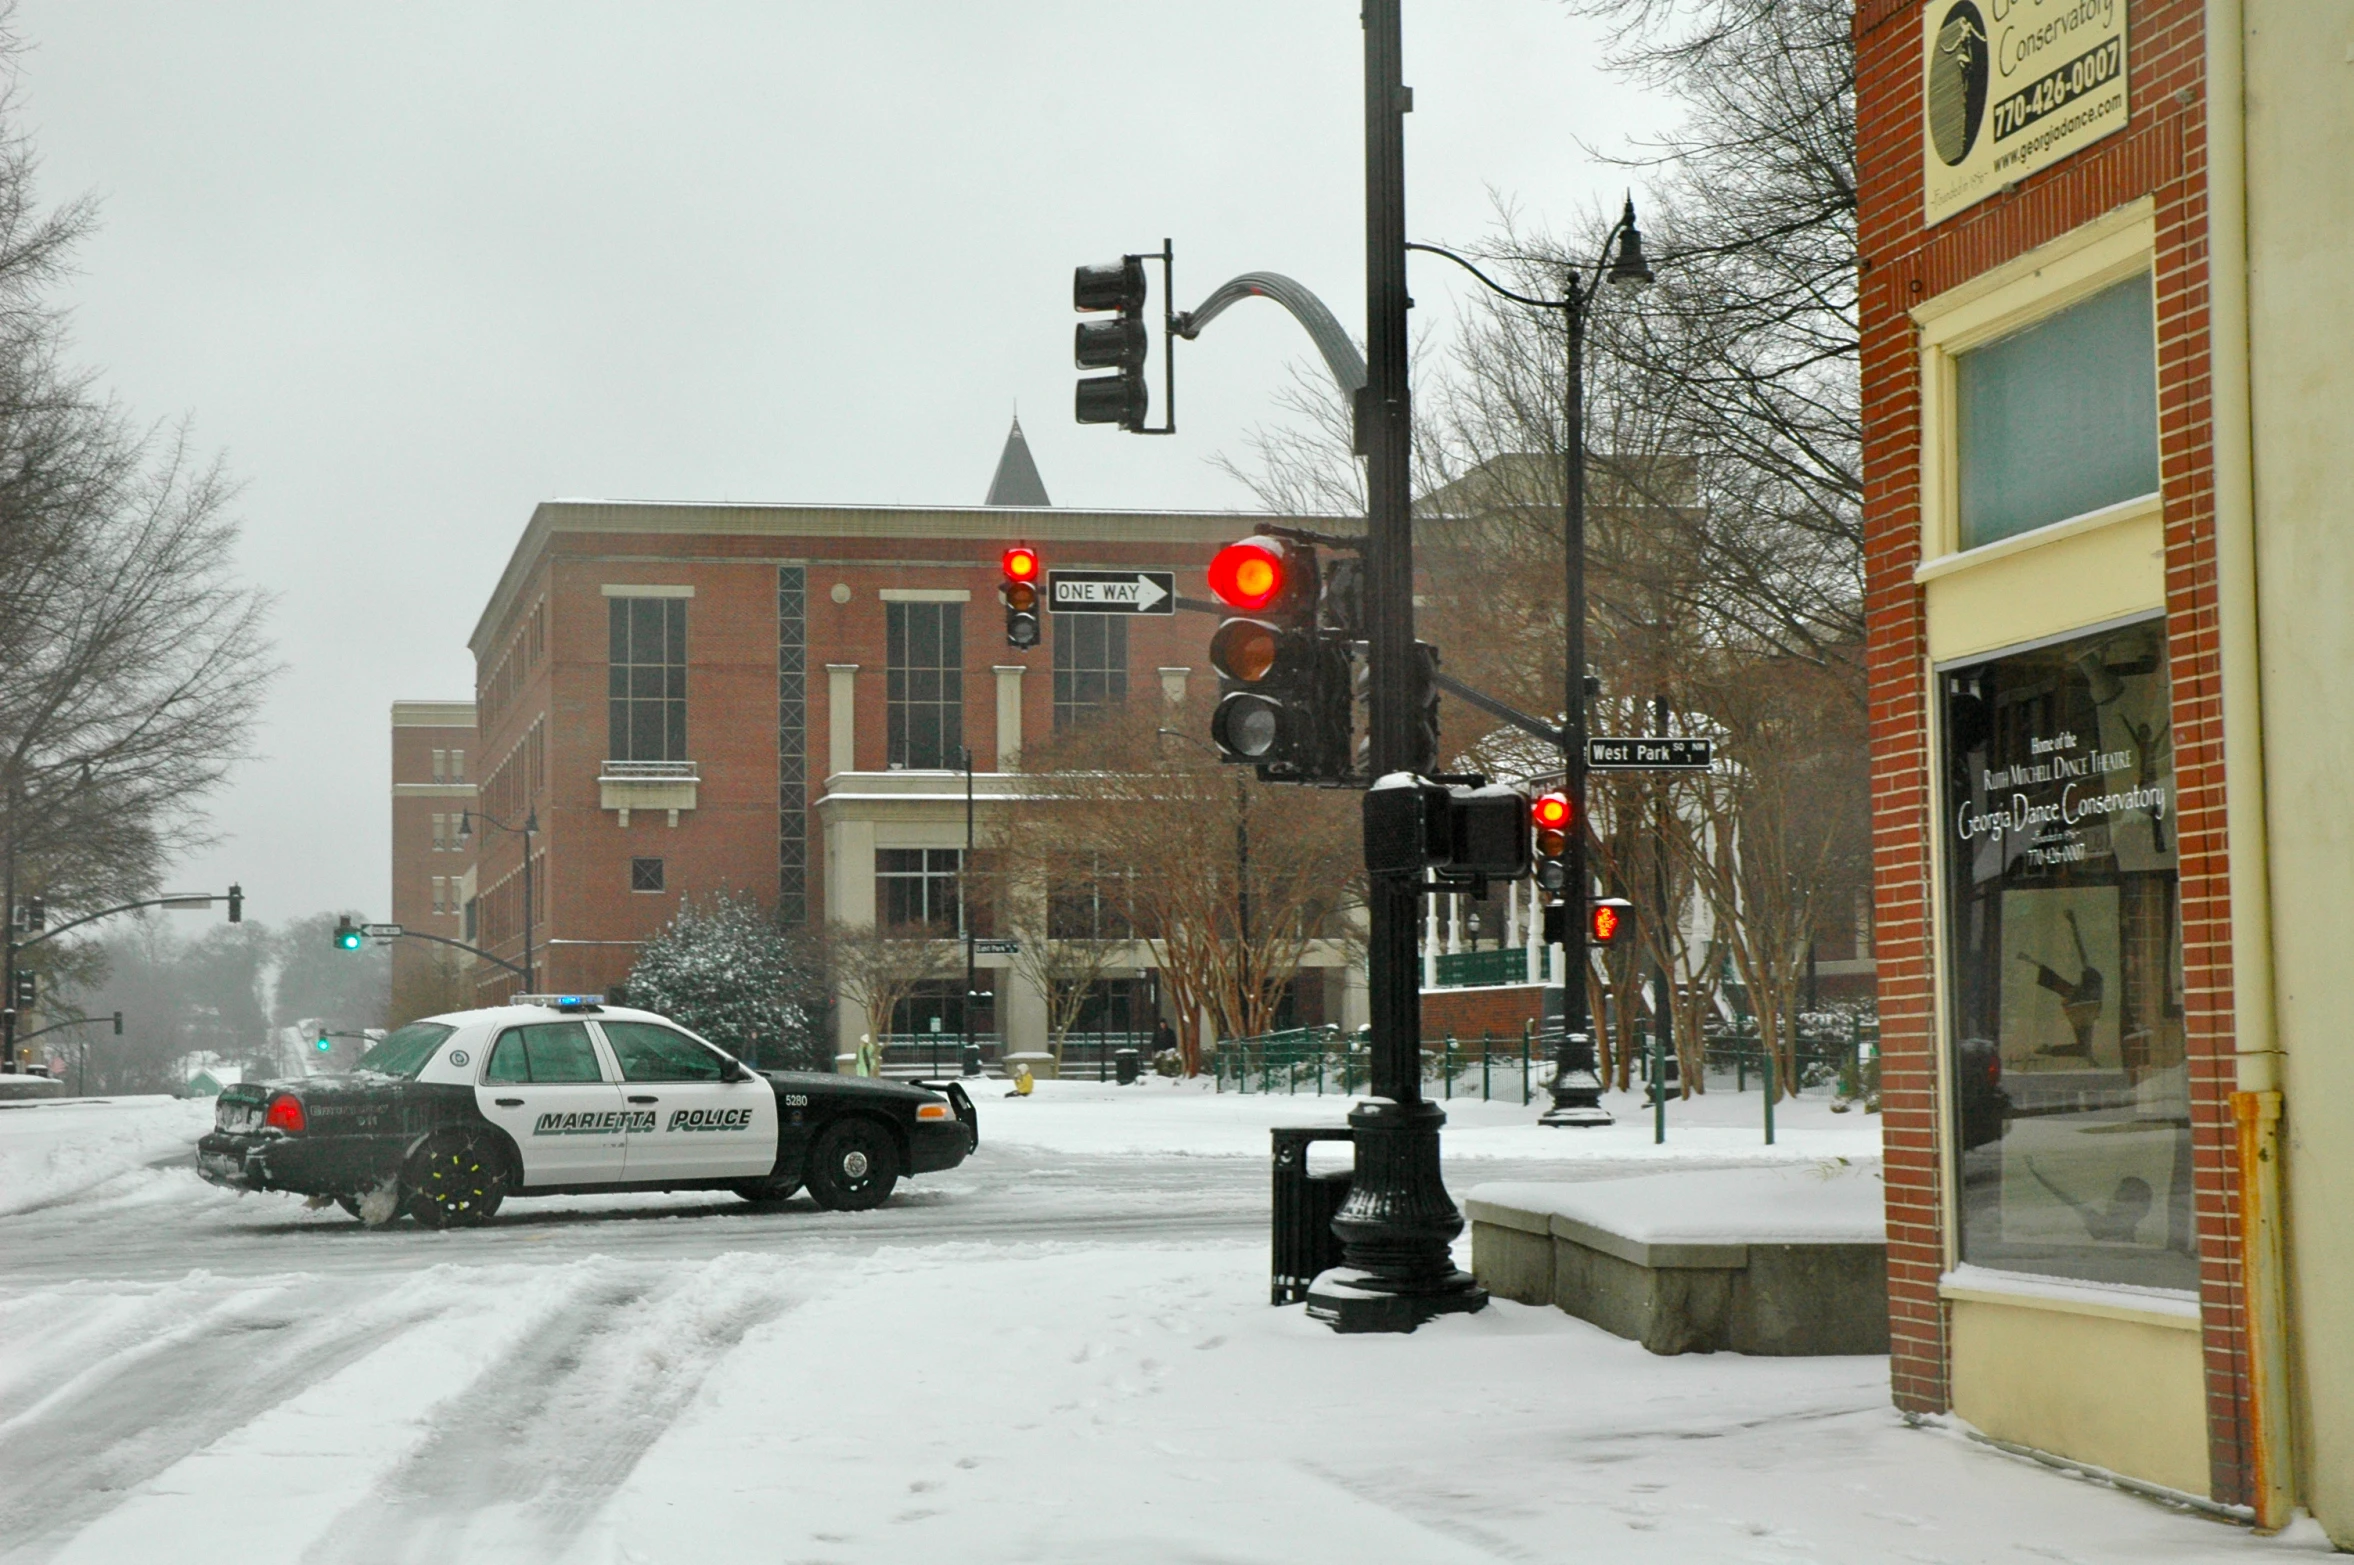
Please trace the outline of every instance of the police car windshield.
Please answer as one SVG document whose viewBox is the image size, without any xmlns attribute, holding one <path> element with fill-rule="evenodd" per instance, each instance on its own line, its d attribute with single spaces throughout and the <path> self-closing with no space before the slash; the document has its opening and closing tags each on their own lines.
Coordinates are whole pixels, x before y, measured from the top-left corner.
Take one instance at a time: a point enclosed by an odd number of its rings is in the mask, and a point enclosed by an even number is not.
<svg viewBox="0 0 2354 1565">
<path fill-rule="evenodd" d="M 402 1078 L 414 1078 L 433 1056 L 440 1043 L 457 1029 L 449 1025 L 419 1021 L 397 1029 L 372 1048 L 359 1061 L 355 1069 Z"/>
</svg>

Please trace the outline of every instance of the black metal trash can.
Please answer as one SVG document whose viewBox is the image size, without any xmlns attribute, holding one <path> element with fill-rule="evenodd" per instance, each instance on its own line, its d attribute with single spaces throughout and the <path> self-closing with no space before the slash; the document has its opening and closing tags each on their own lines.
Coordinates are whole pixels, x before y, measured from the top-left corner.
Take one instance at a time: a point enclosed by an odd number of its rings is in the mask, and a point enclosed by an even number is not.
<svg viewBox="0 0 2354 1565">
<path fill-rule="evenodd" d="M 1116 1083 L 1122 1085 L 1134 1084 L 1139 1076 L 1139 1052 L 1134 1049 L 1122 1049 L 1115 1052 L 1114 1057 Z"/>
<path fill-rule="evenodd" d="M 1349 1128 L 1273 1128 L 1273 1167 L 1271 1305 L 1302 1303 L 1316 1276 L 1342 1261 L 1342 1245 L 1331 1223 L 1348 1196 L 1353 1171 L 1308 1172 L 1308 1145 L 1318 1141 L 1354 1141 Z"/>
<path fill-rule="evenodd" d="M 982 1055 L 980 1045 L 976 1043 L 963 1045 L 961 1053 L 961 1075 L 968 1077 L 977 1077 L 983 1074 Z"/>
</svg>

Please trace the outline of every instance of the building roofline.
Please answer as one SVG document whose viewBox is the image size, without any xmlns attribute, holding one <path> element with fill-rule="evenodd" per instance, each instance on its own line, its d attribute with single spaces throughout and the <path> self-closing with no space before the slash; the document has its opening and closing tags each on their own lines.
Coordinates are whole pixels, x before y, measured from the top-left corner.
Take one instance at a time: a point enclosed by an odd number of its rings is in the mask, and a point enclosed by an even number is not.
<svg viewBox="0 0 2354 1565">
<path fill-rule="evenodd" d="M 1256 511 L 1169 511 L 961 506 L 838 505 L 783 503 L 558 499 L 537 504 L 467 642 L 478 659 L 552 536 L 557 533 L 663 533 L 766 537 L 968 538 L 996 543 L 1072 541 L 1153 541 L 1218 542 L 1263 521 L 1293 522 L 1346 531 L 1349 518 L 1297 518 Z"/>
<path fill-rule="evenodd" d="M 470 729 L 477 726 L 477 708 L 473 701 L 433 700 L 393 701 L 391 709 L 392 727 L 461 727 Z"/>
</svg>

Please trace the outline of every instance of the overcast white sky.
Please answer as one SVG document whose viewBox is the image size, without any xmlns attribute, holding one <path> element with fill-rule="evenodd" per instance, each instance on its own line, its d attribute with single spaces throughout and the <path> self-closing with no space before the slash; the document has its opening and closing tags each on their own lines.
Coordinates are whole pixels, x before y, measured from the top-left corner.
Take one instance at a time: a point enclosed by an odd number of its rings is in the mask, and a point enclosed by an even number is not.
<svg viewBox="0 0 2354 1565">
<path fill-rule="evenodd" d="M 21 0 L 21 114 L 42 155 L 46 196 L 98 195 L 103 223 L 67 288 L 77 355 L 137 414 L 187 418 L 242 478 L 246 570 L 281 597 L 273 628 L 285 662 L 256 745 L 214 810 L 223 840 L 169 877 L 192 888 L 242 879 L 256 918 L 387 907 L 389 703 L 473 694 L 466 638 L 535 501 L 559 496 L 977 504 L 1017 402 L 1051 497 L 1060 505 L 1246 507 L 1250 497 L 1206 459 L 1241 447 L 1306 338 L 1273 306 L 1240 306 L 1179 356 L 1180 436 L 1152 441 L 1070 422 L 1070 268 L 1175 238 L 1181 307 L 1244 269 L 1293 274 L 1362 334 L 1361 35 L 1353 0 L 763 4 L 203 4 Z M 1477 242 L 1498 194 L 1541 223 L 1614 197 L 1624 179 L 1580 150 L 1657 124 L 1658 110 L 1600 72 L 1594 35 L 1549 0 L 1409 0 L 1407 28 L 1409 232 L 1424 240 Z M 1418 331 L 1445 332 L 1459 291 L 1443 262 L 1415 262 Z"/>
</svg>

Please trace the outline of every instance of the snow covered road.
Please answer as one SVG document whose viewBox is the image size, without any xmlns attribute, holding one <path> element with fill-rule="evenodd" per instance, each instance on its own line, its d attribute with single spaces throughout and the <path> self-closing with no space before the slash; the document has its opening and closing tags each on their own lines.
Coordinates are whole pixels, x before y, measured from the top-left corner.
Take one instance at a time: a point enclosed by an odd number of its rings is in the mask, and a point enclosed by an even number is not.
<svg viewBox="0 0 2354 1565">
<path fill-rule="evenodd" d="M 169 1143 L 202 1114 L 153 1102 L 76 1109 L 76 1121 L 0 1115 L 0 1172 L 44 1193 L 0 1204 L 0 1554 L 11 1562 L 936 1561 L 2002 1560 L 2250 1560 L 2300 1552 L 2004 1457 L 1942 1429 L 1907 1429 L 1888 1409 L 1884 1360 L 1660 1359 L 1552 1311 L 1505 1304 L 1398 1339 L 1341 1338 L 1266 1303 L 1264 1125 L 1312 1119 L 1315 1103 L 1065 1091 L 984 1112 L 984 1152 L 869 1214 L 822 1214 L 803 1199 L 773 1213 L 694 1195 L 518 1202 L 484 1231 L 365 1230 L 338 1212 L 203 1186 Z M 1646 1132 L 1612 1140 L 1523 1135 L 1502 1105 L 1463 1106 L 1460 1142 L 1505 1156 L 1450 1155 L 1449 1180 L 1614 1178 L 1657 1168 Z M 1820 1150 L 1709 1144 L 1697 1126 L 1677 1163 L 1804 1157 Z M 1875 1127 L 1827 1119 L 1817 1131 L 1868 1157 Z"/>
</svg>

